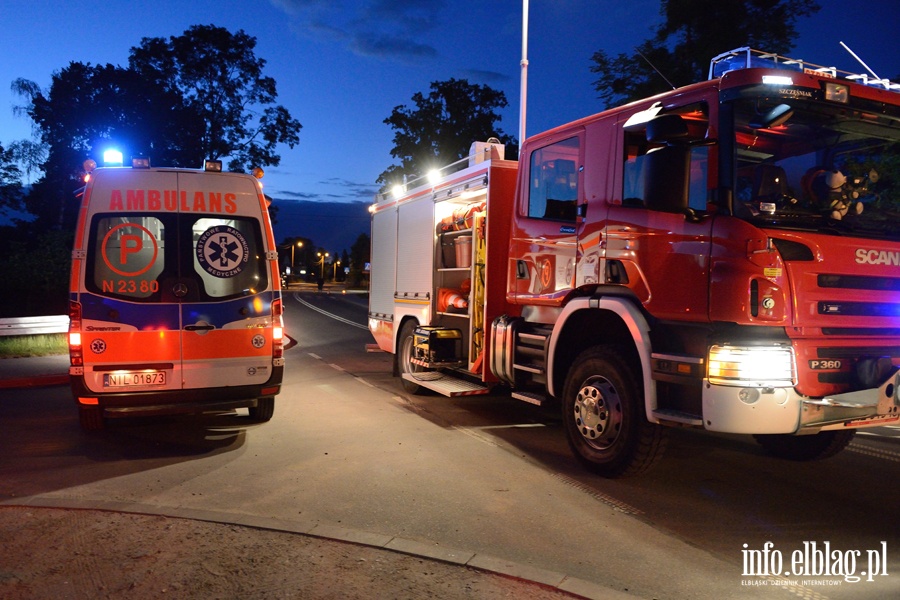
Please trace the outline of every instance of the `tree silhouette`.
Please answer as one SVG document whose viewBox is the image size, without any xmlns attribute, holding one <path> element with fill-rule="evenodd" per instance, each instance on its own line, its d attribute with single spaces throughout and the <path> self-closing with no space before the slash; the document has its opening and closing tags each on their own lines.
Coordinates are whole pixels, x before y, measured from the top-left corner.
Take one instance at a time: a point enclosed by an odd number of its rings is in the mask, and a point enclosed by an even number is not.
<svg viewBox="0 0 900 600">
<path fill-rule="evenodd" d="M 400 161 L 400 165 L 392 165 L 380 175 L 377 181 L 385 185 L 402 180 L 404 176 L 411 177 L 425 174 L 428 170 L 445 166 L 467 156 L 472 142 L 485 141 L 491 137 L 498 138 L 503 144 L 516 144 L 515 138 L 504 133 L 495 124 L 502 119 L 495 111 L 508 105 L 505 94 L 489 87 L 451 78 L 446 81 L 437 81 L 430 84 L 431 92 L 426 96 L 418 92 L 411 97 L 415 107 L 397 106 L 384 122 L 394 129 L 392 156 Z"/>
<path fill-rule="evenodd" d="M 15 162 L 15 157 L 12 150 L 6 150 L 0 144 L 0 215 L 2 215 L 5 209 L 19 210 L 22 192 L 20 181 L 20 172 Z"/>
<path fill-rule="evenodd" d="M 282 143 L 292 147 L 299 142 L 300 123 L 282 106 L 274 105 L 277 95 L 275 79 L 262 75 L 266 61 L 255 56 L 256 39 L 240 30 L 233 34 L 222 27 L 194 25 L 181 35 L 168 38 L 144 38 L 139 47 L 132 49 L 128 67 L 150 85 L 180 99 L 184 110 L 180 114 L 188 119 L 179 121 L 182 127 L 190 127 L 194 162 L 199 165 L 204 159 L 230 158 L 230 170 L 245 170 L 254 166 L 278 165 L 281 159 L 275 150 L 277 144 Z"/>
<path fill-rule="evenodd" d="M 82 185 L 82 164 L 88 157 L 102 165 L 102 151 L 115 144 L 128 160 L 131 156 L 148 156 L 154 166 L 200 167 L 204 158 L 227 159 L 232 171 L 279 164 L 278 144 L 298 144 L 301 125 L 284 107 L 276 104 L 276 81 L 263 75 L 265 61 L 255 56 L 256 39 L 239 30 L 235 34 L 216 26 L 192 26 L 181 35 L 168 38 L 144 38 L 138 47 L 132 48 L 128 67 L 72 62 L 53 74 L 47 90 L 26 79 L 16 79 L 11 88 L 26 101 L 13 112 L 30 118 L 40 142 L 32 142 L 47 154 L 40 167 L 43 172 L 25 197 L 24 206 L 35 218 L 2 228 L 0 252 L 11 266 L 0 284 L 0 299 L 8 298 L 10 303 L 0 302 L 0 311 L 21 311 L 22 306 L 43 314 L 64 312 L 73 229 L 79 204 L 76 192 Z M 8 152 L 0 157 L 0 177 L 7 178 L 13 162 L 34 167 Z M 1 202 L 10 206 L 18 200 L 16 188 L 0 185 Z"/>
<path fill-rule="evenodd" d="M 796 23 L 799 18 L 812 15 L 821 8 L 815 0 L 662 0 L 660 12 L 666 19 L 657 29 L 654 37 L 637 45 L 633 54 L 620 53 L 614 58 L 601 49 L 593 54 L 591 71 L 599 76 L 594 86 L 606 107 L 651 96 L 670 89 L 706 79 L 709 60 L 719 54 L 738 47 L 748 46 L 780 54 L 789 52 L 797 35 Z"/>
<path fill-rule="evenodd" d="M 296 145 L 302 125 L 282 106 L 274 105 L 277 95 L 275 81 L 262 75 L 265 61 L 254 56 L 255 38 L 241 31 L 234 33 L 215 26 L 192 26 L 181 35 L 168 38 L 143 38 L 139 47 L 132 48 L 128 67 L 73 62 L 54 74 L 46 93 L 31 81 L 20 79 L 12 87 L 29 102 L 17 110 L 31 117 L 49 154 L 43 165 L 44 177 L 33 186 L 26 205 L 42 225 L 61 229 L 73 224 L 76 204 L 71 194 L 80 184 L 81 164 L 89 157 L 102 165 L 102 152 L 109 146 L 118 146 L 126 156 L 149 156 L 154 166 L 200 167 L 204 159 L 229 159 L 229 170 L 243 171 L 255 166 L 279 165 L 280 157 L 276 150 L 278 144 Z"/>
</svg>

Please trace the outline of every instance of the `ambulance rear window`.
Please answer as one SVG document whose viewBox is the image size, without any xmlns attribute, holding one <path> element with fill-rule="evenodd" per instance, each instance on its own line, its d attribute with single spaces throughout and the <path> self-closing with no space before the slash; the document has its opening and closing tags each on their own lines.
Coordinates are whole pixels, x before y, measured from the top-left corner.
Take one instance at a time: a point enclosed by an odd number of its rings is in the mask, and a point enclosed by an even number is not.
<svg viewBox="0 0 900 600">
<path fill-rule="evenodd" d="M 159 296 L 160 276 L 163 272 L 167 257 L 166 238 L 167 227 L 161 219 L 154 216 L 117 214 L 113 215 L 100 215 L 94 219 L 91 232 L 91 243 L 89 254 L 87 288 L 101 294 L 136 300 L 146 300 Z"/>
<path fill-rule="evenodd" d="M 208 302 L 242 297 L 265 290 L 269 284 L 259 219 L 247 217 L 228 217 L 166 213 L 146 214 L 100 213 L 92 218 L 87 259 L 85 284 L 88 291 L 104 296 L 137 302 Z"/>
<path fill-rule="evenodd" d="M 207 217 L 194 220 L 191 229 L 193 264 L 193 272 L 200 278 L 205 295 L 212 299 L 229 298 L 258 292 L 266 286 L 266 275 L 264 255 L 260 240 L 258 221 L 254 219 L 228 218 L 229 219 Z"/>
</svg>

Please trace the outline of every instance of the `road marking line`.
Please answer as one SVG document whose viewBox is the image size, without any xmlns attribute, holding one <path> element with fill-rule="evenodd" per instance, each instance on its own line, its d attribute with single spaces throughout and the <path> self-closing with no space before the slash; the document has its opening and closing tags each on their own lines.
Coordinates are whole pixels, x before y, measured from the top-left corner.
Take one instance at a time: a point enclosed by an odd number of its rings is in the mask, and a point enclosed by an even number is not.
<svg viewBox="0 0 900 600">
<path fill-rule="evenodd" d="M 543 423 L 521 423 L 519 424 L 495 425 L 472 427 L 470 429 L 486 430 L 497 429 L 528 428 L 534 428 L 547 427 L 547 425 Z"/>
<path fill-rule="evenodd" d="M 900 452 L 889 450 L 884 450 L 871 447 L 867 445 L 851 442 L 847 449 L 854 452 L 895 462 L 900 462 Z"/>
<path fill-rule="evenodd" d="M 308 308 L 335 320 L 361 329 L 368 330 L 368 326 L 360 324 L 328 312 L 313 305 L 301 299 L 296 292 L 293 297 L 300 303 Z"/>
<path fill-rule="evenodd" d="M 604 493 L 594 490 L 578 481 L 560 473 L 552 473 L 552 476 L 560 480 L 564 483 L 585 493 L 599 501 L 627 514 L 636 515 L 643 515 L 643 511 L 624 502 L 616 499 Z"/>
</svg>

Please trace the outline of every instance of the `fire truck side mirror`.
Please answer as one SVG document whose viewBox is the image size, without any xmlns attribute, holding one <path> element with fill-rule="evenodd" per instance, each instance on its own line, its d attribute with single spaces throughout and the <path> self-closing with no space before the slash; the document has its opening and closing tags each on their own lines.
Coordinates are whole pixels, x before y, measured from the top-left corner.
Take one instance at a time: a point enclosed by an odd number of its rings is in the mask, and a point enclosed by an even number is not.
<svg viewBox="0 0 900 600">
<path fill-rule="evenodd" d="M 647 154 L 644 176 L 644 199 L 648 209 L 666 212 L 682 213 L 688 206 L 688 194 L 690 163 L 690 147 L 686 145 L 671 145 L 658 148 Z"/>
<path fill-rule="evenodd" d="M 681 116 L 675 114 L 659 115 L 647 123 L 646 137 L 649 142 L 669 144 L 689 141 L 689 133 L 687 125 Z"/>
</svg>

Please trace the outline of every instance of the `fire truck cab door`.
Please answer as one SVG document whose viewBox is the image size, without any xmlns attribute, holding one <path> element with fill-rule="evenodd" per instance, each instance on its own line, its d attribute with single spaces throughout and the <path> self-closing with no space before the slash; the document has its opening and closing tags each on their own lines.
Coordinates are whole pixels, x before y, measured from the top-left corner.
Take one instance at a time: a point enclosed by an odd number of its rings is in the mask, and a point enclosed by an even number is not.
<svg viewBox="0 0 900 600">
<path fill-rule="evenodd" d="M 524 167 L 520 172 L 519 188 L 522 192 L 516 207 L 517 216 L 511 239 L 510 291 L 516 302 L 522 303 L 559 305 L 575 284 L 579 229 L 581 225 L 578 212 L 583 202 L 583 154 L 582 148 L 583 130 L 547 139 L 543 145 L 532 147 L 528 157 L 523 157 Z"/>
<path fill-rule="evenodd" d="M 610 206 L 607 230 L 607 282 L 627 285 L 654 315 L 660 318 L 669 318 L 706 320 L 708 316 L 709 265 L 712 217 L 706 214 L 708 191 L 708 166 L 709 146 L 684 144 L 663 145 L 648 143 L 644 131 L 619 130 L 624 142 L 623 162 L 621 167 L 622 201 Z"/>
</svg>

